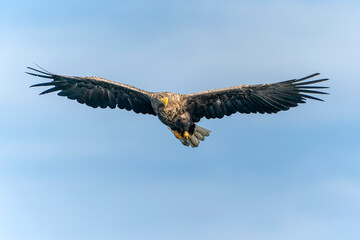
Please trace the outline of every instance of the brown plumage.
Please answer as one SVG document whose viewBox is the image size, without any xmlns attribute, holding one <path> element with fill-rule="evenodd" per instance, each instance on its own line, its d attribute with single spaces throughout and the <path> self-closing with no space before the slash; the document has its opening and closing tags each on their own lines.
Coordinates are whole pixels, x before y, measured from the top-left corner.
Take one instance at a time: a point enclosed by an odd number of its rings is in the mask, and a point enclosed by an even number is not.
<svg viewBox="0 0 360 240">
<path fill-rule="evenodd" d="M 127 85 L 96 77 L 73 77 L 54 74 L 44 70 L 40 70 L 28 67 L 32 72 L 27 72 L 28 74 L 44 78 L 52 79 L 52 81 L 33 85 L 30 87 L 47 86 L 53 87 L 41 93 L 44 94 L 59 91 L 58 95 L 63 96 L 95 108 L 99 107 L 104 108 L 109 107 L 113 109 L 117 107 L 121 109 L 132 110 L 137 113 L 150 114 L 157 116 L 174 134 L 184 145 L 189 146 L 196 147 L 210 134 L 210 130 L 205 129 L 195 124 L 202 118 L 221 118 L 236 113 L 276 113 L 280 111 L 286 111 L 292 107 L 296 107 L 300 103 L 304 103 L 307 98 L 324 101 L 309 94 L 328 94 L 317 90 L 326 88 L 328 87 L 314 86 L 312 84 L 329 80 L 327 79 L 321 79 L 309 81 L 304 81 L 320 74 L 316 73 L 303 78 L 285 81 L 271 84 L 249 85 L 243 85 L 227 88 L 206 91 L 190 94 L 180 94 L 168 92 L 149 92 Z"/>
</svg>

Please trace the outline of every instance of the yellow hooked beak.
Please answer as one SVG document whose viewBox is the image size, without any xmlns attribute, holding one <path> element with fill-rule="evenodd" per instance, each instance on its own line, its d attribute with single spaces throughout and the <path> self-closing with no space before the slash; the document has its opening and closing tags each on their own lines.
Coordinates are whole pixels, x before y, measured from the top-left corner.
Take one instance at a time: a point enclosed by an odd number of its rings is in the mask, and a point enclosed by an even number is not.
<svg viewBox="0 0 360 240">
<path fill-rule="evenodd" d="M 160 98 L 160 100 L 164 105 L 166 107 L 168 103 L 168 98 L 166 97 L 162 98 Z"/>
</svg>

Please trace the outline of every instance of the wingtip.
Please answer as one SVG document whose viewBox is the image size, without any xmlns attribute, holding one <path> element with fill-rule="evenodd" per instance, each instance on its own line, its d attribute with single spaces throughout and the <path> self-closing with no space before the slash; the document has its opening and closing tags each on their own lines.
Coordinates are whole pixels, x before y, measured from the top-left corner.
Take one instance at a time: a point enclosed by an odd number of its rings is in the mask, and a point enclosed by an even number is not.
<svg viewBox="0 0 360 240">
<path fill-rule="evenodd" d="M 320 75 L 320 73 L 313 73 L 313 74 L 300 78 L 295 81 L 299 82 L 297 81 L 303 81 L 307 79 L 312 78 L 316 76 Z"/>
<path fill-rule="evenodd" d="M 34 64 L 41 69 L 41 70 L 31 67 L 27 66 L 29 67 L 26 68 L 36 72 L 44 74 L 48 76 L 54 75 L 52 73 L 46 70 L 39 66 L 40 65 Z M 29 74 L 31 74 L 30 72 Z"/>
<path fill-rule="evenodd" d="M 311 99 L 324 102 L 325 101 L 321 99 L 310 95 L 301 93 L 300 96 L 306 99 Z"/>
<path fill-rule="evenodd" d="M 321 73 L 318 72 L 314 73 L 308 76 L 310 77 L 314 77 L 320 75 L 320 74 Z"/>
</svg>

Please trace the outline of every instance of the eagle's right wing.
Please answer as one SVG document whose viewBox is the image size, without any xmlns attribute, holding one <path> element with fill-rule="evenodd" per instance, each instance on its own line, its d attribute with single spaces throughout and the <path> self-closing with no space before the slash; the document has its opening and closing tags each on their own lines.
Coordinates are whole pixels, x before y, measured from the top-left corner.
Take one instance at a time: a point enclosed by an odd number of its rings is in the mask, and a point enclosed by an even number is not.
<svg viewBox="0 0 360 240">
<path fill-rule="evenodd" d="M 296 107 L 300 103 L 304 103 L 307 98 L 323 101 L 309 94 L 327 94 L 317 89 L 323 89 L 328 87 L 314 86 L 312 84 L 329 80 L 327 79 L 322 79 L 310 81 L 304 81 L 320 74 L 317 73 L 303 78 L 285 81 L 271 84 L 249 85 L 242 85 L 234 87 L 220 89 L 210 90 L 192 94 L 185 95 L 185 105 L 192 118 L 193 122 L 198 122 L 202 117 L 211 118 L 221 118 L 225 115 L 228 116 L 237 112 L 249 114 L 250 113 L 278 113 L 276 112 L 287 110 L 292 107 Z"/>
<path fill-rule="evenodd" d="M 28 74 L 39 77 L 50 79 L 52 79 L 52 82 L 41 83 L 33 85 L 30 87 L 49 86 L 54 86 L 40 94 L 45 94 L 57 91 L 59 96 L 65 96 L 70 99 L 76 100 L 80 103 L 96 108 L 99 107 L 104 108 L 109 107 L 113 109 L 117 106 L 121 109 L 132 110 L 137 113 L 149 114 L 156 115 L 152 107 L 150 99 L 151 93 L 131 86 L 96 77 L 73 77 L 54 74 L 29 67 L 27 68 L 36 72 L 36 73 L 27 72 Z"/>
</svg>

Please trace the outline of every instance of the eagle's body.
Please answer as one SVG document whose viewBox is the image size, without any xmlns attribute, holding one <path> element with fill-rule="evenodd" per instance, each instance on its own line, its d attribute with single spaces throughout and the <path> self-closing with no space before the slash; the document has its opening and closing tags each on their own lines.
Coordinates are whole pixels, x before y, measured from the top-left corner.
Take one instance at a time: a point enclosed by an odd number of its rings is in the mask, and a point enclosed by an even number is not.
<svg viewBox="0 0 360 240">
<path fill-rule="evenodd" d="M 152 105 L 154 110 L 161 122 L 168 126 L 173 130 L 181 132 L 189 131 L 191 126 L 193 125 L 190 114 L 186 111 L 186 107 L 184 105 L 184 97 L 182 94 L 178 94 L 169 92 L 160 93 L 160 96 L 168 99 L 168 103 L 165 107 L 162 103 L 158 107 L 156 104 L 156 99 L 160 97 L 158 95 L 156 92 L 151 98 Z"/>
<path fill-rule="evenodd" d="M 28 67 L 32 70 L 39 73 L 28 73 L 32 75 L 45 78 L 54 79 L 50 82 L 37 84 L 32 86 L 53 86 L 53 88 L 46 90 L 40 94 L 44 94 L 56 91 L 60 91 L 57 95 L 64 96 L 95 108 L 99 107 L 104 108 L 108 107 L 113 108 L 118 107 L 121 109 L 132 110 L 137 113 L 157 115 L 161 122 L 168 126 L 173 133 L 184 145 L 189 146 L 196 147 L 210 134 L 210 130 L 205 129 L 195 124 L 203 117 L 209 118 L 221 118 L 236 113 L 276 113 L 296 106 L 300 103 L 305 103 L 304 99 L 309 98 L 322 101 L 321 99 L 308 95 L 309 93 L 316 94 L 327 94 L 316 90 L 326 88 L 312 85 L 329 79 L 322 79 L 305 82 L 303 81 L 318 75 L 318 73 L 303 78 L 285 81 L 271 84 L 251 85 L 242 85 L 229 88 L 210 90 L 192 94 L 180 94 L 168 92 L 149 92 L 127 85 L 96 77 L 72 77 L 53 74 L 44 70 L 42 71 Z"/>
</svg>

